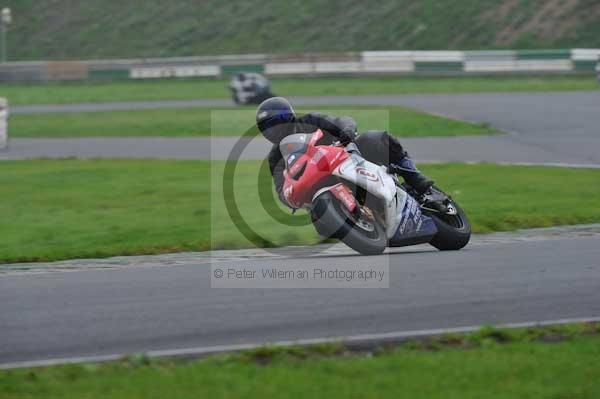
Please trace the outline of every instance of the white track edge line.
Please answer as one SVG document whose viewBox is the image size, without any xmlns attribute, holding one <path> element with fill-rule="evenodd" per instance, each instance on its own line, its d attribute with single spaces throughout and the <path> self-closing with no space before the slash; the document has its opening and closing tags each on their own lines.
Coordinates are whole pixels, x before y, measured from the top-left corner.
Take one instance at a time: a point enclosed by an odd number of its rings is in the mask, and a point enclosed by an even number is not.
<svg viewBox="0 0 600 399">
<path fill-rule="evenodd" d="M 257 343 L 196 347 L 165 350 L 151 350 L 142 353 L 151 358 L 201 357 L 214 354 L 254 349 L 267 345 L 284 347 L 297 345 L 304 346 L 327 343 L 361 344 L 376 344 L 380 342 L 391 341 L 399 342 L 413 338 L 423 338 L 452 333 L 469 333 L 481 329 L 484 325 L 402 331 L 385 333 L 365 334 L 343 337 L 344 336 Z M 0 369 L 9 369 L 50 366 L 69 364 L 88 363 L 99 363 L 120 360 L 132 354 L 115 354 L 39 360 L 4 363 L 0 363 Z M 583 318 L 570 318 L 551 320 L 496 324 L 493 327 L 510 329 L 591 322 L 600 322 L 600 316 Z"/>
<path fill-rule="evenodd" d="M 473 165 L 479 165 L 484 164 L 506 166 L 529 166 L 566 168 L 585 169 L 600 169 L 600 164 L 569 163 L 557 162 L 521 162 L 499 161 L 469 160 L 458 160 L 454 161 L 450 160 L 425 160 L 427 159 L 419 161 L 419 164 L 446 164 L 451 163 Z"/>
</svg>

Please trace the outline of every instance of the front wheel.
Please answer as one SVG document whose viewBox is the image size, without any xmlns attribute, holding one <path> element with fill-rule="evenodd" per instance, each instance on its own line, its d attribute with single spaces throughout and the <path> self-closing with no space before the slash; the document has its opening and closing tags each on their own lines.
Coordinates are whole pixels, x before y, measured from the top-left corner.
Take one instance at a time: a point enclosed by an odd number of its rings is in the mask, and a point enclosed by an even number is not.
<svg viewBox="0 0 600 399">
<path fill-rule="evenodd" d="M 458 250 L 466 246 L 470 240 L 471 232 L 471 228 L 470 223 L 465 213 L 460 206 L 449 197 L 445 195 L 442 191 L 435 187 L 431 190 L 436 194 L 443 194 L 447 199 L 446 205 L 448 208 L 448 213 L 430 212 L 425 213 L 435 221 L 438 232 L 430 242 L 431 245 L 440 250 Z"/>
<path fill-rule="evenodd" d="M 319 234 L 328 238 L 335 238 L 339 239 L 352 249 L 364 255 L 376 255 L 382 253 L 387 246 L 387 238 L 385 230 L 382 224 L 367 207 L 363 207 L 359 216 L 353 214 L 344 206 L 329 192 L 325 192 L 317 197 L 314 202 L 314 207 L 311 214 L 314 226 Z"/>
</svg>

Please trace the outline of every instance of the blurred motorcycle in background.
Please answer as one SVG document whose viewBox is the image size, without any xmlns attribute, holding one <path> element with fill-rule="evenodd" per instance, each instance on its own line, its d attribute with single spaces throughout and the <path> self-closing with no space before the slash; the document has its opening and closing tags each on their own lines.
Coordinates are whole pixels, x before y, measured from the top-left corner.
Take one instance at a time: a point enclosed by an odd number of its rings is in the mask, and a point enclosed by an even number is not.
<svg viewBox="0 0 600 399">
<path fill-rule="evenodd" d="M 242 72 L 233 76 L 230 82 L 229 87 L 232 93 L 232 98 L 235 104 L 241 105 L 258 104 L 267 99 L 275 96 L 270 89 L 270 83 L 266 77 L 258 73 Z"/>
</svg>

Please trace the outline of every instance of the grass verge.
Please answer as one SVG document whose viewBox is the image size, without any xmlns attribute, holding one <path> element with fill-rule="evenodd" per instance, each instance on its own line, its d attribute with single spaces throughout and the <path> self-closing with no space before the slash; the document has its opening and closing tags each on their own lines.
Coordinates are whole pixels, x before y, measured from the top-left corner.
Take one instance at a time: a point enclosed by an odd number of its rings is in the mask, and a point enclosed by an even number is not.
<svg viewBox="0 0 600 399">
<path fill-rule="evenodd" d="M 15 114 L 10 121 L 11 137 L 19 138 L 44 137 L 88 137 L 163 136 L 239 136 L 254 125 L 255 117 L 255 106 L 233 109 L 193 108 L 77 113 L 53 114 Z M 323 106 L 314 108 L 335 115 L 349 115 L 355 118 L 361 130 L 383 129 L 405 137 L 476 135 L 495 133 L 494 129 L 486 126 L 449 119 L 401 107 L 366 107 Z M 311 109 L 299 109 L 298 113 L 309 112 Z M 211 119 L 216 122 L 211 126 Z"/>
<path fill-rule="evenodd" d="M 121 160 L 38 160 L 34 161 L 5 161 L 0 164 L 0 221 L 0 263 L 53 260 L 230 248 L 250 247 L 249 243 L 241 234 L 225 209 L 222 188 L 224 162 L 191 161 Z M 600 170 L 483 165 L 441 164 L 422 166 L 423 171 L 430 175 L 460 203 L 469 215 L 475 232 L 489 232 L 521 228 L 596 222 L 600 221 Z M 265 208 L 261 207 L 257 186 L 260 161 L 242 161 L 236 168 L 234 190 L 241 217 L 261 235 L 276 245 L 309 244 L 317 241 L 316 233 L 303 211 L 293 216 L 295 226 L 288 226 L 275 222 L 271 216 L 275 205 Z M 268 170 L 263 184 L 270 193 L 271 185 Z M 569 182 L 569 187 L 578 187 L 577 192 L 565 188 L 565 182 Z"/>
<path fill-rule="evenodd" d="M 361 353 L 350 352 L 340 345 L 322 345 L 306 348 L 263 348 L 239 354 L 218 356 L 187 362 L 149 359 L 141 355 L 119 362 L 100 365 L 74 365 L 43 368 L 0 371 L 0 395 L 4 398 L 165 398 L 201 397 L 220 398 L 236 397 L 255 398 L 301 398 L 310 397 L 345 398 L 350 397 L 373 398 L 595 398 L 600 395 L 600 367 L 597 360 L 600 355 L 600 326 L 596 323 L 524 329 L 516 331 L 487 328 L 472 334 L 447 336 Z"/>
<path fill-rule="evenodd" d="M 592 74 L 588 76 L 549 76 L 527 77 L 504 76 L 492 77 L 326 77 L 304 78 L 272 78 L 272 87 L 274 92 L 282 96 L 325 95 L 394 94 L 411 93 L 505 92 L 520 91 L 553 91 L 598 90 L 598 84 Z M 94 102 L 178 100 L 209 98 L 229 98 L 230 94 L 227 88 L 228 81 L 207 79 L 176 80 L 123 81 L 105 82 L 71 82 L 36 84 L 3 83 L 0 89 L 0 97 L 7 97 L 11 105 L 38 104 L 52 104 Z"/>
</svg>

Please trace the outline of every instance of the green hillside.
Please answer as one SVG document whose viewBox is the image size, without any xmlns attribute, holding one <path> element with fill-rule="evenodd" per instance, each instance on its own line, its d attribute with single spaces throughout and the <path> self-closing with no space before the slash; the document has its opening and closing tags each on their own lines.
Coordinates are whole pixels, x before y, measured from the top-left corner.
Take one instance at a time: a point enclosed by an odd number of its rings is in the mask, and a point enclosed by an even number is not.
<svg viewBox="0 0 600 399">
<path fill-rule="evenodd" d="M 241 53 L 411 49 L 547 48 L 552 47 L 600 47 L 600 2 L 596 0 L 383 0 L 376 2 L 349 0 L 194 0 L 177 0 L 169 2 L 154 0 L 56 0 L 48 1 L 26 0 L 4 0 L 0 5 L 12 7 L 14 19 L 9 36 L 9 55 L 12 60 L 180 56 L 214 54 Z"/>
</svg>

